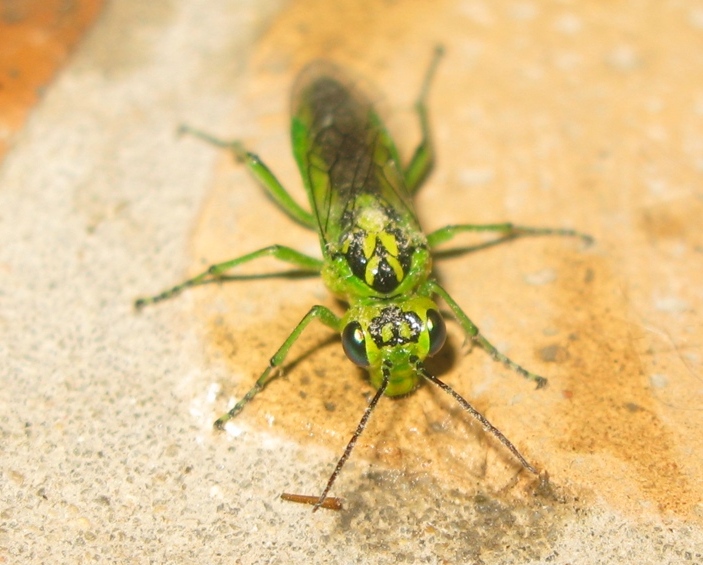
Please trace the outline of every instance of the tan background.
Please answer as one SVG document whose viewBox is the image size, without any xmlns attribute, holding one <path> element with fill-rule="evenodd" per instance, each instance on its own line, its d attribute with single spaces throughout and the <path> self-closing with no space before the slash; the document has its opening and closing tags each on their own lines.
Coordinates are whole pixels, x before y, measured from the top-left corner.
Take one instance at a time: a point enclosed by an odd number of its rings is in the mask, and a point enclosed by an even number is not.
<svg viewBox="0 0 703 565">
<path fill-rule="evenodd" d="M 417 2 L 200 3 L 196 2 L 116 3 L 110 5 L 13 142 L 0 174 L 2 253 L 3 432 L 1 557 L 7 562 L 104 558 L 164 562 L 392 562 L 577 563 L 610 562 L 674 563 L 703 560 L 700 456 L 703 383 L 700 322 L 703 240 L 697 221 L 703 211 L 703 4 L 692 2 Z M 318 279 L 268 279 L 203 287 L 135 316 L 129 305 L 134 297 L 159 290 L 212 263 L 277 242 L 316 254 L 317 238 L 288 220 L 226 155 L 191 139 L 177 140 L 172 132 L 183 120 L 226 137 L 236 136 L 261 155 L 295 196 L 304 201 L 288 142 L 288 97 L 295 72 L 312 57 L 329 56 L 364 77 L 405 157 L 420 137 L 412 106 L 432 50 L 438 42 L 447 48 L 429 99 L 438 166 L 417 199 L 421 220 L 428 231 L 449 223 L 502 221 L 579 229 L 597 238 L 590 249 L 571 239 L 528 238 L 438 262 L 438 273 L 453 296 L 502 352 L 551 380 L 545 391 L 531 386 L 475 348 L 465 357 L 459 328 L 451 324 L 449 346 L 432 368 L 485 413 L 538 467 L 550 472 L 552 491 L 537 486 L 445 396 L 425 386 L 407 399 L 383 400 L 333 492 L 345 500 L 345 511 L 310 514 L 308 507 L 278 501 L 281 491 L 319 493 L 360 416 L 370 389 L 323 327 L 311 327 L 291 354 L 296 363 L 240 415 L 230 436 L 210 432 L 211 421 L 248 388 L 292 327 L 314 302 L 336 307 Z M 280 266 L 262 261 L 244 272 L 275 272 Z M 464 237 L 456 245 L 472 245 L 482 240 Z"/>
</svg>

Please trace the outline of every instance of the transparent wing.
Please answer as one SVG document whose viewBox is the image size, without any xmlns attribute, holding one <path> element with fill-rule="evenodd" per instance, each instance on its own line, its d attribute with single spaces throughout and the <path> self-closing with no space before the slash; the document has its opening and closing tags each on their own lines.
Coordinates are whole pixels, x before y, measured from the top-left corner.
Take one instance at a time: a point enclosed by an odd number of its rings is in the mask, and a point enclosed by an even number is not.
<svg viewBox="0 0 703 565">
<path fill-rule="evenodd" d="M 360 196 L 367 195 L 391 210 L 401 219 L 419 228 L 409 192 L 405 186 L 397 151 L 393 142 L 369 101 L 356 90 L 343 76 L 338 68 L 328 63 L 315 62 L 304 69 L 298 79 L 293 93 L 292 132 L 294 153 L 303 178 L 313 212 L 317 219 L 323 247 L 329 243 L 337 243 L 344 232 L 353 224 L 357 208 L 363 200 Z"/>
</svg>

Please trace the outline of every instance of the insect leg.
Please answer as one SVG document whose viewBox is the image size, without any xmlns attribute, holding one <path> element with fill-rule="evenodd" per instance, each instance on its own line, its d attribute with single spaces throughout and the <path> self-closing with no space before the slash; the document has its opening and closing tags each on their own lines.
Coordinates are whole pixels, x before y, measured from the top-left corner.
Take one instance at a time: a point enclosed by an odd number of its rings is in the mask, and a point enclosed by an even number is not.
<svg viewBox="0 0 703 565">
<path fill-rule="evenodd" d="M 538 389 L 543 387 L 547 384 L 547 379 L 525 369 L 497 350 L 480 332 L 478 327 L 473 323 L 456 302 L 438 282 L 434 281 L 428 281 L 427 286 L 429 291 L 441 297 L 449 307 L 467 336 L 473 341 L 477 343 L 493 357 L 494 359 L 503 363 L 516 372 L 526 378 L 535 382 Z"/>
<path fill-rule="evenodd" d="M 443 47 L 439 46 L 435 50 L 433 57 L 424 79 L 421 91 L 415 106 L 420 122 L 422 139 L 413 156 L 403 172 L 407 188 L 411 194 L 415 193 L 431 170 L 434 160 L 434 151 L 431 143 L 426 102 L 430 85 L 440 59 L 444 52 Z"/>
<path fill-rule="evenodd" d="M 317 229 L 317 223 L 313 215 L 297 203 L 269 169 L 260 159 L 257 155 L 246 150 L 242 143 L 238 141 L 228 141 L 222 140 L 196 129 L 184 125 L 179 128 L 179 134 L 189 134 L 216 146 L 230 150 L 238 162 L 245 164 L 251 173 L 286 214 L 296 221 L 308 228 Z"/>
<path fill-rule="evenodd" d="M 273 245 L 225 262 L 212 265 L 204 272 L 191 279 L 185 281 L 152 297 L 142 298 L 135 301 L 135 308 L 140 309 L 147 305 L 167 299 L 188 288 L 222 278 L 225 272 L 240 265 L 259 258 L 269 256 L 313 272 L 319 272 L 323 264 L 322 260 L 311 257 L 285 246 Z"/>
<path fill-rule="evenodd" d="M 591 236 L 571 229 L 549 228 L 538 228 L 522 226 L 517 226 L 508 222 L 504 223 L 479 225 L 469 224 L 450 225 L 439 229 L 427 235 L 428 244 L 431 248 L 453 239 L 458 233 L 487 231 L 498 232 L 506 238 L 517 237 L 525 235 L 541 236 L 542 235 L 550 235 L 576 237 L 583 239 L 585 243 L 590 244 L 593 240 Z"/>
<path fill-rule="evenodd" d="M 309 311 L 294 329 L 275 354 L 270 360 L 269 365 L 257 380 L 253 387 L 235 405 L 230 411 L 216 420 L 214 427 L 218 429 L 223 429 L 226 422 L 237 415 L 251 399 L 262 390 L 270 380 L 279 374 L 277 370 L 284 362 L 291 347 L 311 321 L 317 319 L 327 326 L 337 331 L 341 331 L 341 319 L 326 307 L 315 305 Z"/>
</svg>

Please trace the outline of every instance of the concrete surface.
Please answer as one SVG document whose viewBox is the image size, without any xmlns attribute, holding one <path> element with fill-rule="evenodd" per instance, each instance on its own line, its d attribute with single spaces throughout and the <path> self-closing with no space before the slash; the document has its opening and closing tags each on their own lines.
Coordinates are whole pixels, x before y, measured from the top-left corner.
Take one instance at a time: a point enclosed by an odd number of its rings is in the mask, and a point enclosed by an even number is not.
<svg viewBox="0 0 703 565">
<path fill-rule="evenodd" d="M 702 563 L 703 557 L 701 482 L 703 379 L 701 352 L 703 167 L 703 5 L 695 2 L 459 2 L 185 1 L 123 2 L 112 2 L 17 138 L 0 171 L 0 379 L 0 563 Z M 527 238 L 442 261 L 437 268 L 448 289 L 495 344 L 517 361 L 551 379 L 548 389 L 538 391 L 476 348 L 464 352 L 459 329 L 450 324 L 449 344 L 433 368 L 491 419 L 552 481 L 540 486 L 443 395 L 425 386 L 404 400 L 383 400 L 334 489 L 345 510 L 310 513 L 310 507 L 279 501 L 281 492 L 319 493 L 365 407 L 370 388 L 323 327 L 311 328 L 296 345 L 285 377 L 271 384 L 222 435 L 211 431 L 212 421 L 246 391 L 292 327 L 314 302 L 337 307 L 318 279 L 267 279 L 203 286 L 136 314 L 131 303 L 220 261 L 279 241 L 316 254 L 316 236 L 287 220 L 225 153 L 174 133 L 182 121 L 248 143 L 303 200 L 288 141 L 288 97 L 295 72 L 312 57 L 329 56 L 367 79 L 405 156 L 419 137 L 412 105 L 432 48 L 439 41 L 448 49 L 429 100 L 439 162 L 417 204 L 428 231 L 449 223 L 501 221 L 582 229 L 598 242 L 588 250 L 572 239 Z M 244 273 L 276 272 L 277 264 L 264 261 Z"/>
</svg>

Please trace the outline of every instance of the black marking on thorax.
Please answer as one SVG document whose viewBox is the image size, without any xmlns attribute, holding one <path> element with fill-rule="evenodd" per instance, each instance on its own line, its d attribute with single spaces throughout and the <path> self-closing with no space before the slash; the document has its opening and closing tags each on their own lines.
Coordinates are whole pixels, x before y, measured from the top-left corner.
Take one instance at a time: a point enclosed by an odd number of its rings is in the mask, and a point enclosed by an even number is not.
<svg viewBox="0 0 703 565">
<path fill-rule="evenodd" d="M 379 234 L 369 233 L 357 227 L 348 237 L 345 255 L 347 261 L 354 275 L 362 280 L 379 293 L 388 294 L 394 291 L 404 279 L 410 268 L 414 247 L 410 245 L 404 233 L 398 229 L 388 229 Z"/>
</svg>

